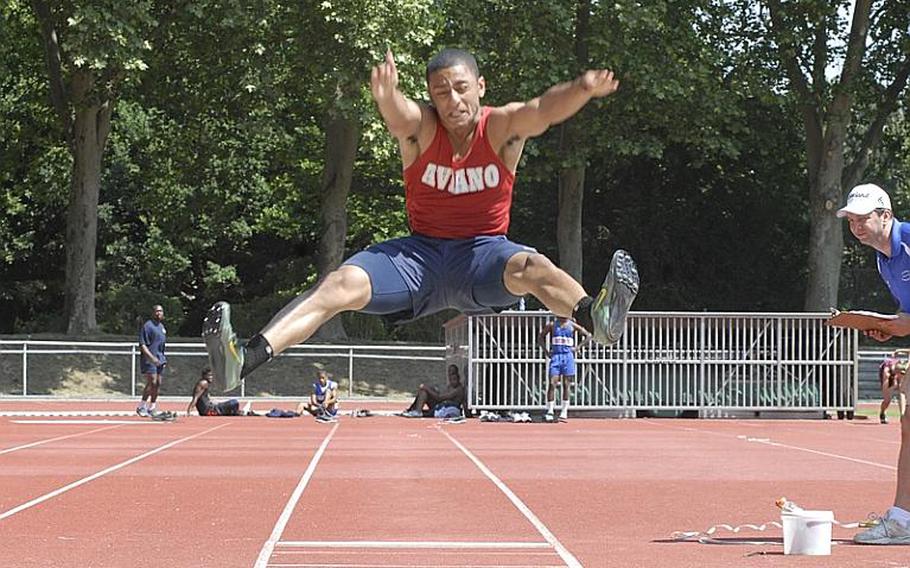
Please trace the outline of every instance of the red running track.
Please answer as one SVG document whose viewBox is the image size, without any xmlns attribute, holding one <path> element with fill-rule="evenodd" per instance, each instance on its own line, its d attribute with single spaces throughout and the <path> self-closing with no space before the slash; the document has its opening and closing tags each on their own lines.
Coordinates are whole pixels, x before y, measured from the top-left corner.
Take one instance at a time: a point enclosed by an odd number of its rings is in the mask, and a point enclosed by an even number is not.
<svg viewBox="0 0 910 568">
<path fill-rule="evenodd" d="M 837 543 L 829 557 L 783 556 L 781 545 L 714 545 L 670 540 L 672 531 L 705 529 L 714 524 L 760 523 L 779 519 L 773 501 L 783 495 L 807 508 L 831 509 L 841 521 L 855 521 L 892 503 L 899 427 L 861 421 L 575 420 L 560 425 L 479 423 L 449 424 L 391 417 L 347 418 L 329 426 L 306 419 L 226 418 L 181 418 L 177 423 L 158 423 L 131 417 L 98 417 L 107 423 L 71 423 L 77 419 L 1 417 L 0 432 L 0 567 L 130 567 L 149 563 L 178 567 L 241 566 L 362 568 L 385 566 L 489 567 L 494 566 L 908 566 L 909 547 L 866 547 L 848 544 L 853 531 L 834 527 Z M 780 543 L 779 532 L 727 535 Z M 98 402 L 95 409 L 115 408 Z"/>
</svg>

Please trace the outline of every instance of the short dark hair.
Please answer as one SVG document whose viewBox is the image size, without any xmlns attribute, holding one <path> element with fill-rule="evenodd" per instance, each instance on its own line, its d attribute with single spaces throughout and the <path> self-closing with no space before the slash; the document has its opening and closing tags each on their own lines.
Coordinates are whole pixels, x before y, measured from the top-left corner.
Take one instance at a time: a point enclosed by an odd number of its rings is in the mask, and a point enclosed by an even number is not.
<svg viewBox="0 0 910 568">
<path fill-rule="evenodd" d="M 430 75 L 439 70 L 461 65 L 466 66 L 476 77 L 480 76 L 479 69 L 475 57 L 470 53 L 464 50 L 456 48 L 445 48 L 431 59 L 427 64 L 426 73 L 427 80 L 429 80 Z"/>
</svg>

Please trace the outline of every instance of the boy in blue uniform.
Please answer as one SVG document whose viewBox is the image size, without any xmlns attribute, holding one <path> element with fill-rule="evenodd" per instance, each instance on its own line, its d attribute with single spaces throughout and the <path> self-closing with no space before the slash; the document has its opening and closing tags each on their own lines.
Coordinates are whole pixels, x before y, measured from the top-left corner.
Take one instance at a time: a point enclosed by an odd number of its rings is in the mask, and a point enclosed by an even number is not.
<svg viewBox="0 0 910 568">
<path fill-rule="evenodd" d="M 300 404 L 297 413 L 301 414 L 305 411 L 315 416 L 317 420 L 326 421 L 335 421 L 337 416 L 338 406 L 338 384 L 329 378 L 329 374 L 323 370 L 319 370 L 317 376 L 317 380 L 313 384 L 313 393 L 311 394 L 308 402 Z"/>
<path fill-rule="evenodd" d="M 568 317 L 558 317 L 555 321 L 547 323 L 541 331 L 538 337 L 538 343 L 543 346 L 546 356 L 550 359 L 548 372 L 549 380 L 547 394 L 547 412 L 544 419 L 548 422 L 554 422 L 555 391 L 556 385 L 562 383 L 562 403 L 560 415 L 560 420 L 566 421 L 569 403 L 569 387 L 576 374 L 575 353 L 591 340 L 592 336 L 587 330 Z M 575 341 L 576 332 L 583 338 L 576 347 Z M 545 341 L 548 334 L 550 335 L 550 348 L 548 349 Z"/>
</svg>

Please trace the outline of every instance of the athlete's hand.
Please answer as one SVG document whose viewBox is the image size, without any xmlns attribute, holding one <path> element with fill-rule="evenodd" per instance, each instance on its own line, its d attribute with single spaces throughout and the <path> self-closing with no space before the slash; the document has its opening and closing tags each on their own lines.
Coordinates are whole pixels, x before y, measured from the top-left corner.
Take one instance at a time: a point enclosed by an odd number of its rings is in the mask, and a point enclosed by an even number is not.
<svg viewBox="0 0 910 568">
<path fill-rule="evenodd" d="M 615 79 L 612 71 L 608 70 L 588 70 L 581 75 L 578 79 L 579 85 L 583 88 L 594 98 L 607 96 L 613 93 L 618 89 L 619 81 Z"/>
<path fill-rule="evenodd" d="M 398 83 L 398 74 L 393 55 L 389 48 L 386 53 L 384 62 L 372 68 L 371 75 L 371 89 L 374 99 L 378 102 L 385 100 L 392 96 L 397 89 Z"/>
</svg>

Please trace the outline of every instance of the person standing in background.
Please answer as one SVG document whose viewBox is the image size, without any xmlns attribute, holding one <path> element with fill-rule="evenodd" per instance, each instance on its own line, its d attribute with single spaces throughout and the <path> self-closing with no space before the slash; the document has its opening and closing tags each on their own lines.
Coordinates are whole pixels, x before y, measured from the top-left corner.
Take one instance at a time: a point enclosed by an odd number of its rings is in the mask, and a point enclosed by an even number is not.
<svg viewBox="0 0 910 568">
<path fill-rule="evenodd" d="M 136 410 L 137 414 L 146 417 L 150 416 L 156 411 L 157 399 L 166 364 L 165 348 L 166 340 L 166 329 L 164 325 L 164 311 L 162 305 L 154 305 L 152 311 L 152 317 L 142 325 L 139 336 L 139 344 L 141 352 L 140 369 L 146 381 L 142 396 L 141 403 Z"/>
</svg>

